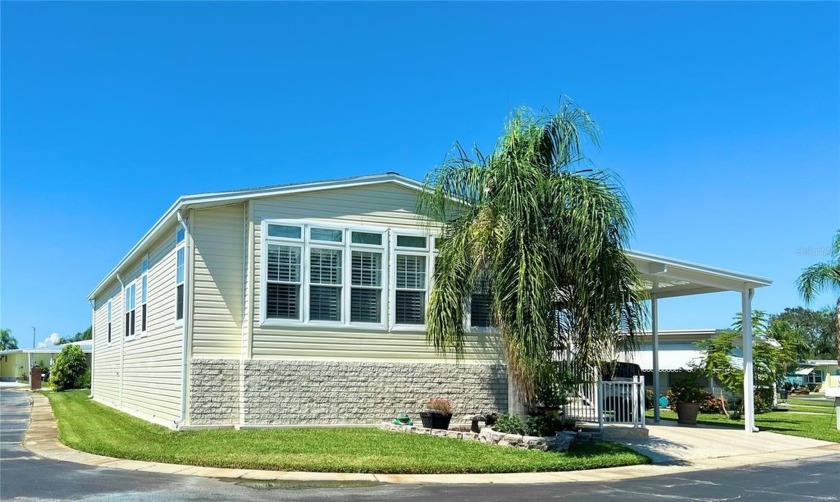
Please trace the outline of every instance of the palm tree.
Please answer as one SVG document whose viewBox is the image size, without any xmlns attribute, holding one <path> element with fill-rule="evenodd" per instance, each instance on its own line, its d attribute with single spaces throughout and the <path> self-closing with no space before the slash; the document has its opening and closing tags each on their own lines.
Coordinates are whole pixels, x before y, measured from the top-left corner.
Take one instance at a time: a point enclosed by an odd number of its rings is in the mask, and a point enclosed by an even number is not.
<svg viewBox="0 0 840 502">
<path fill-rule="evenodd" d="M 615 349 L 630 346 L 643 325 L 645 296 L 636 268 L 623 253 L 632 228 L 630 204 L 613 175 L 590 167 L 581 148 L 586 139 L 598 145 L 597 126 L 584 110 L 565 100 L 556 114 L 538 115 L 524 108 L 514 113 L 491 155 L 485 156 L 476 148 L 472 157 L 460 147 L 428 176 L 419 208 L 432 219 L 445 222 L 427 314 L 427 339 L 438 352 L 464 355 L 464 307 L 476 290 L 489 293 L 491 316 L 499 329 L 510 374 L 527 404 L 534 404 L 537 391 L 556 382 L 558 354 L 573 354 L 576 369 L 584 373 L 615 357 Z"/>
<path fill-rule="evenodd" d="M 797 286 L 800 294 L 806 302 L 811 302 L 821 291 L 826 290 L 840 291 L 840 228 L 834 237 L 830 253 L 829 261 L 818 263 L 804 269 L 797 281 Z M 840 362 L 840 297 L 838 297 L 835 309 L 835 333 L 836 355 L 839 364 Z"/>
<path fill-rule="evenodd" d="M 18 343 L 16 339 L 11 335 L 12 331 L 9 329 L 3 328 L 5 329 L 0 329 L 0 350 L 18 349 Z"/>
</svg>

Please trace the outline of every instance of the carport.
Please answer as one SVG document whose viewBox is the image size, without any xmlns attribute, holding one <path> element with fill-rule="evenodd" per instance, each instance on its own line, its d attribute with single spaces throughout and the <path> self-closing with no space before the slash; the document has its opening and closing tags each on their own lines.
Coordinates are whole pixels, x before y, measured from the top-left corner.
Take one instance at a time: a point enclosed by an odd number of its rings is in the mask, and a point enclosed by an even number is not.
<svg viewBox="0 0 840 502">
<path fill-rule="evenodd" d="M 745 432 L 758 432 L 754 422 L 753 365 L 752 309 L 751 304 L 755 289 L 769 285 L 773 282 L 768 279 L 657 255 L 634 251 L 630 251 L 626 254 L 634 263 L 641 274 L 650 297 L 652 325 L 653 391 L 655 396 L 659 396 L 659 339 L 658 300 L 662 299 L 721 292 L 741 292 L 741 310 L 743 318 L 742 340 L 743 341 Z M 660 423 L 660 409 L 658 399 L 654 399 L 654 423 Z"/>
</svg>

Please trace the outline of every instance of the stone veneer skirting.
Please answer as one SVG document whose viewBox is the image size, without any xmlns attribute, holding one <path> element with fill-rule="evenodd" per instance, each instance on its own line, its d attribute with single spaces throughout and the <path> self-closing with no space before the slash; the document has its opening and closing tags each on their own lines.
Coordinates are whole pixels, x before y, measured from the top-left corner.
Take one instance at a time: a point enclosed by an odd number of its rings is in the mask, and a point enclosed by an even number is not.
<svg viewBox="0 0 840 502">
<path fill-rule="evenodd" d="M 244 425 L 373 424 L 392 419 L 400 413 L 408 413 L 416 419 L 426 400 L 436 397 L 449 398 L 453 404 L 455 417 L 490 412 L 507 412 L 508 390 L 506 367 L 500 364 L 470 364 L 379 362 L 275 360 L 244 360 Z M 193 359 L 191 369 L 190 404 L 190 423 L 196 425 L 226 425 L 239 423 L 239 360 Z"/>
</svg>

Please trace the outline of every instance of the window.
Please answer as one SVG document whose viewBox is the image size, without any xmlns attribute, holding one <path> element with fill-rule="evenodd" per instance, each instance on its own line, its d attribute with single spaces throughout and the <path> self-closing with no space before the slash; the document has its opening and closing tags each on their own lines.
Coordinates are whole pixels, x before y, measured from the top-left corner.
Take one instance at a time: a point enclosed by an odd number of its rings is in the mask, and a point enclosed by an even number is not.
<svg viewBox="0 0 840 502">
<path fill-rule="evenodd" d="M 125 337 L 132 336 L 135 334 L 135 316 L 136 294 L 136 287 L 135 283 L 133 283 L 125 289 Z"/>
<path fill-rule="evenodd" d="M 342 286 L 343 282 L 342 265 L 342 249 L 311 248 L 309 264 L 309 319 L 315 321 L 332 321 L 337 322 L 341 321 Z"/>
<path fill-rule="evenodd" d="M 819 369 L 814 369 L 808 376 L 807 382 L 810 384 L 819 384 L 823 382 L 823 370 Z"/>
<path fill-rule="evenodd" d="M 302 268 L 303 243 L 302 234 L 302 227 L 298 226 L 269 224 L 267 233 L 272 240 L 266 244 L 266 318 L 271 319 L 301 320 L 302 312 L 301 302 L 303 281 Z"/>
<path fill-rule="evenodd" d="M 275 323 L 280 322 L 346 325 L 355 323 L 384 324 L 385 250 L 387 241 L 384 230 L 368 231 L 331 227 L 314 224 L 301 224 L 266 222 L 264 226 L 264 280 L 263 319 Z"/>
<path fill-rule="evenodd" d="M 394 308 L 394 321 L 396 325 L 424 325 L 428 282 L 429 258 L 427 237 L 411 235 L 397 235 L 394 267 L 395 279 Z"/>
<path fill-rule="evenodd" d="M 383 232 L 352 230 L 351 234 L 350 253 L 350 323 L 383 324 L 384 299 L 385 251 L 385 236 Z"/>
<path fill-rule="evenodd" d="M 492 326 L 490 305 L 491 301 L 490 294 L 488 291 L 481 291 L 472 293 L 470 303 L 470 326 L 473 327 L 487 328 Z"/>
<path fill-rule="evenodd" d="M 184 313 L 185 287 L 185 251 L 186 247 L 185 238 L 185 232 L 183 228 L 179 227 L 176 233 L 176 305 L 175 314 L 176 321 L 183 321 Z"/>
<path fill-rule="evenodd" d="M 142 263 L 142 273 L 140 281 L 141 293 L 141 334 L 145 334 L 147 329 L 147 300 L 148 278 L 148 259 L 144 259 Z"/>
<path fill-rule="evenodd" d="M 110 344 L 112 339 L 112 303 L 110 299 L 107 304 L 107 343 Z"/>
</svg>

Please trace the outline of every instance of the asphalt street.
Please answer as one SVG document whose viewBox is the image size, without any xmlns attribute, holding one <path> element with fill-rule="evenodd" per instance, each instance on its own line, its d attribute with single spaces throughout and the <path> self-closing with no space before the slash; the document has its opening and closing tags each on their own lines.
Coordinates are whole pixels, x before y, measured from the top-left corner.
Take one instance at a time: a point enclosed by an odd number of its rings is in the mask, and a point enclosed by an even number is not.
<svg viewBox="0 0 840 502">
<path fill-rule="evenodd" d="M 611 482 L 526 485 L 339 485 L 320 483 L 299 483 L 230 481 L 187 476 L 155 474 L 116 469 L 98 468 L 40 458 L 23 448 L 21 443 L 28 424 L 29 401 L 26 392 L 0 390 L 0 500 L 164 501 L 173 500 L 307 500 L 387 501 L 400 500 L 441 500 L 486 502 L 520 500 L 606 501 L 659 500 L 698 501 L 754 500 L 769 501 L 840 501 L 840 456 L 732 469 L 704 471 L 676 476 L 663 476 Z"/>
</svg>

